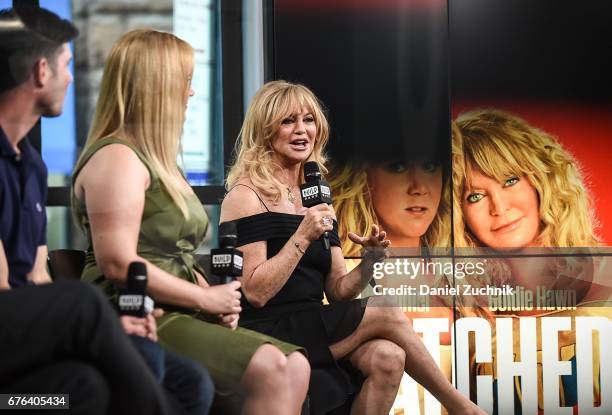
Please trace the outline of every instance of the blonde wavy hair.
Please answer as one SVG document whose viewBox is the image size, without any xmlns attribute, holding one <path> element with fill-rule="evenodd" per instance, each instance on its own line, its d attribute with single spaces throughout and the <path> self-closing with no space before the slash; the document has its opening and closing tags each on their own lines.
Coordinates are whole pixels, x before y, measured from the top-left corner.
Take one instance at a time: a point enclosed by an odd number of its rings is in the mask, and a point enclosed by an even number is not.
<svg viewBox="0 0 612 415">
<path fill-rule="evenodd" d="M 530 125 L 520 118 L 502 111 L 490 109 L 480 109 L 460 115 L 452 126 L 453 188 L 453 226 L 455 247 L 475 247 L 481 244 L 465 225 L 461 205 L 465 189 L 470 187 L 468 170 L 474 169 L 501 182 L 514 175 L 526 177 L 536 190 L 539 198 L 539 207 L 542 230 L 535 241 L 542 246 L 555 247 L 586 247 L 598 245 L 599 240 L 595 232 L 597 221 L 593 213 L 591 199 L 584 186 L 583 176 L 578 162 L 549 134 Z"/>
<path fill-rule="evenodd" d="M 273 156 L 274 152 L 271 142 L 279 130 L 282 120 L 301 110 L 305 109 L 312 114 L 316 125 L 316 131 L 314 147 L 309 159 L 318 163 L 323 174 L 328 173 L 325 165 L 326 159 L 324 152 L 329 135 L 329 127 L 321 104 L 313 93 L 304 85 L 277 80 L 265 84 L 256 92 L 248 108 L 234 151 L 234 160 L 227 177 L 226 186 L 229 191 L 240 179 L 248 177 L 257 188 L 266 196 L 278 203 L 286 186 L 275 177 L 273 173 L 279 166 L 274 163 Z M 303 164 L 300 169 L 300 176 L 303 181 Z"/>
<path fill-rule="evenodd" d="M 98 100 L 91 128 L 81 156 L 96 142 L 106 137 L 115 137 L 129 142 L 141 151 L 184 216 L 188 216 L 186 198 L 188 192 L 184 185 L 184 179 L 177 163 L 177 157 L 180 152 L 180 139 L 185 119 L 185 108 L 194 66 L 194 50 L 188 43 L 169 33 L 145 29 L 131 31 L 123 35 L 114 45 L 106 61 Z"/>
<path fill-rule="evenodd" d="M 368 183 L 367 173 L 368 163 L 349 163 L 341 167 L 332 167 L 330 174 L 330 184 L 333 190 L 333 203 L 338 219 L 340 240 L 342 241 L 342 250 L 345 257 L 357 257 L 361 255 L 361 245 L 356 244 L 348 238 L 348 232 L 353 232 L 363 236 L 370 231 L 372 224 L 380 224 L 375 211 Z M 430 247 L 449 247 L 451 226 L 450 215 L 451 208 L 449 182 L 449 176 L 444 172 L 443 187 L 440 203 L 435 217 L 424 235 L 420 237 L 421 246 Z"/>
</svg>

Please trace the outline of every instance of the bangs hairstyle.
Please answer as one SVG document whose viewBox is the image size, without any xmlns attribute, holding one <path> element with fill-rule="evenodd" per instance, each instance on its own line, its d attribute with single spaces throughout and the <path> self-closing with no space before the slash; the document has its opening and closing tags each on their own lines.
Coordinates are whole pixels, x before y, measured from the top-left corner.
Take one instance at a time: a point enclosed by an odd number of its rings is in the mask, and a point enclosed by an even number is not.
<svg viewBox="0 0 612 415">
<path fill-rule="evenodd" d="M 275 203 L 279 202 L 286 186 L 273 175 L 274 171 L 280 167 L 273 160 L 274 151 L 272 147 L 272 140 L 276 135 L 280 128 L 282 120 L 298 113 L 303 109 L 312 114 L 316 127 L 316 132 L 313 150 L 309 157 L 308 161 L 315 161 L 319 164 L 322 174 L 326 174 L 327 170 L 325 166 L 326 159 L 324 152 L 329 136 L 329 126 L 321 104 L 313 93 L 306 86 L 279 80 L 266 83 L 260 88 L 254 96 L 247 111 L 234 151 L 234 160 L 227 177 L 226 184 L 227 189 L 231 189 L 240 179 L 248 177 L 257 188 Z M 303 164 L 300 168 L 300 180 L 303 181 Z"/>
<path fill-rule="evenodd" d="M 539 210 L 542 229 L 535 242 L 546 247 L 585 247 L 598 245 L 598 239 L 595 232 L 596 220 L 593 213 L 591 200 L 585 188 L 579 164 L 560 144 L 556 139 L 519 118 L 499 110 L 483 109 L 460 115 L 452 126 L 453 180 L 453 224 L 455 247 L 475 247 L 481 244 L 465 225 L 461 211 L 465 193 L 471 189 L 469 170 L 474 170 L 502 182 L 512 176 L 525 177 L 536 190 L 539 198 Z"/>
<path fill-rule="evenodd" d="M 330 184 L 333 190 L 334 207 L 338 218 L 340 239 L 342 243 L 342 250 L 345 257 L 360 257 L 362 246 L 355 243 L 348 238 L 348 233 L 353 232 L 363 236 L 370 232 L 372 224 L 380 224 L 374 208 L 368 183 L 367 170 L 370 166 L 366 162 L 361 165 L 352 163 L 341 167 L 331 169 Z M 421 246 L 431 248 L 444 248 L 450 246 L 450 231 L 451 227 L 450 214 L 451 208 L 449 178 L 445 164 L 441 164 L 443 171 L 443 181 L 442 192 L 438 209 L 434 218 L 424 235 L 419 238 Z"/>
<path fill-rule="evenodd" d="M 124 34 L 113 47 L 106 61 L 96 110 L 89 135 L 82 154 L 98 140 L 108 137 L 115 137 L 128 141 L 141 151 L 184 216 L 188 216 L 187 206 L 185 198 L 189 193 L 184 184 L 184 179 L 177 163 L 177 158 L 180 151 L 180 139 L 185 118 L 185 110 L 194 64 L 194 50 L 188 43 L 169 33 L 150 30 L 136 30 Z"/>
</svg>

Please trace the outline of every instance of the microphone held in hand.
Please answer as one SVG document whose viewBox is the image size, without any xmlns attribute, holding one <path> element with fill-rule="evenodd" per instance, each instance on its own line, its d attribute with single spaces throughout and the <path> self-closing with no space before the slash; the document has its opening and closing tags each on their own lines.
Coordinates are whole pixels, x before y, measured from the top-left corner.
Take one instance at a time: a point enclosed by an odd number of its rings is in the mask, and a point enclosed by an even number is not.
<svg viewBox="0 0 612 415">
<path fill-rule="evenodd" d="M 224 283 L 228 283 L 237 277 L 242 275 L 243 255 L 241 251 L 235 248 L 237 241 L 237 228 L 235 222 L 224 222 L 219 225 L 218 234 L 219 248 L 211 249 L 211 273 L 220 277 Z"/>
<path fill-rule="evenodd" d="M 154 307 L 154 302 L 150 297 L 146 295 L 147 289 L 147 271 L 146 264 L 141 262 L 131 262 L 128 268 L 127 285 L 125 289 L 119 289 L 118 304 L 119 313 L 122 315 L 129 315 L 139 317 L 144 317 L 153 311 Z"/>
<path fill-rule="evenodd" d="M 304 174 L 305 182 L 300 187 L 302 202 L 303 206 L 308 208 L 323 203 L 330 204 L 332 203 L 331 190 L 329 183 L 321 179 L 321 173 L 317 162 L 313 161 L 309 161 L 304 164 Z M 327 231 L 322 234 L 322 241 L 325 249 L 330 250 L 329 234 Z"/>
</svg>

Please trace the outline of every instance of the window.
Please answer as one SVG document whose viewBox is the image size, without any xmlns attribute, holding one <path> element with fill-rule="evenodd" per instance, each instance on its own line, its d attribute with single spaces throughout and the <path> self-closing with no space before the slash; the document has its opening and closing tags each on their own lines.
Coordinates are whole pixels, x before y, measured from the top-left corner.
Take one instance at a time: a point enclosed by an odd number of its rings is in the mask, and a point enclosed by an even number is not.
<svg viewBox="0 0 612 415">
<path fill-rule="evenodd" d="M 218 204 L 224 193 L 224 171 L 242 120 L 242 44 L 240 40 L 242 4 L 239 0 L 160 0 L 145 3 L 134 0 L 115 1 L 103 0 L 92 2 L 77 0 L 31 0 L 32 5 L 38 4 L 73 22 L 80 32 L 79 37 L 72 42 L 74 83 L 69 87 L 62 116 L 52 119 L 43 119 L 30 135 L 33 143 L 40 151 L 49 169 L 48 232 L 49 248 L 85 248 L 79 232 L 74 230 L 70 213 L 70 181 L 75 162 L 85 142 L 95 108 L 105 59 L 115 41 L 125 32 L 138 28 L 150 28 L 172 32 L 190 43 L 196 51 L 196 64 L 192 84 L 196 94 L 191 99 L 183 132 L 182 153 L 178 161 L 208 213 L 212 224 L 218 223 Z M 0 0 L 1 8 L 11 7 L 11 0 Z M 210 236 L 216 235 L 216 226 L 211 226 Z"/>
</svg>

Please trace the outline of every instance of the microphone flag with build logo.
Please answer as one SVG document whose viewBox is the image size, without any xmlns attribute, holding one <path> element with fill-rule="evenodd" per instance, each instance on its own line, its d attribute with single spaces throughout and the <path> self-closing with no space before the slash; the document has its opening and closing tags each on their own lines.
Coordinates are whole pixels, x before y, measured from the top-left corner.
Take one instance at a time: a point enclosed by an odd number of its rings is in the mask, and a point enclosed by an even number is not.
<svg viewBox="0 0 612 415">
<path fill-rule="evenodd" d="M 129 315 L 139 317 L 144 317 L 148 314 L 153 311 L 154 306 L 154 302 L 150 297 L 146 295 L 147 287 L 147 271 L 146 264 L 139 262 L 133 262 L 129 264 L 127 280 L 127 286 L 123 289 L 119 289 L 118 303 L 119 313 L 122 315 Z"/>
<path fill-rule="evenodd" d="M 309 208 L 323 203 L 330 204 L 332 203 L 331 190 L 329 183 L 321 179 L 321 173 L 317 162 L 313 161 L 309 161 L 304 164 L 304 174 L 305 182 L 300 187 L 301 198 L 303 206 Z M 329 239 L 329 234 L 327 231 L 322 234 L 322 241 L 326 250 L 329 250 L 330 246 Z"/>
<path fill-rule="evenodd" d="M 237 277 L 242 275 L 243 255 L 241 251 L 235 248 L 237 241 L 237 228 L 235 222 L 224 222 L 219 225 L 218 235 L 219 247 L 211 250 L 211 272 L 216 275 L 222 278 L 223 282 L 227 283 Z"/>
</svg>

